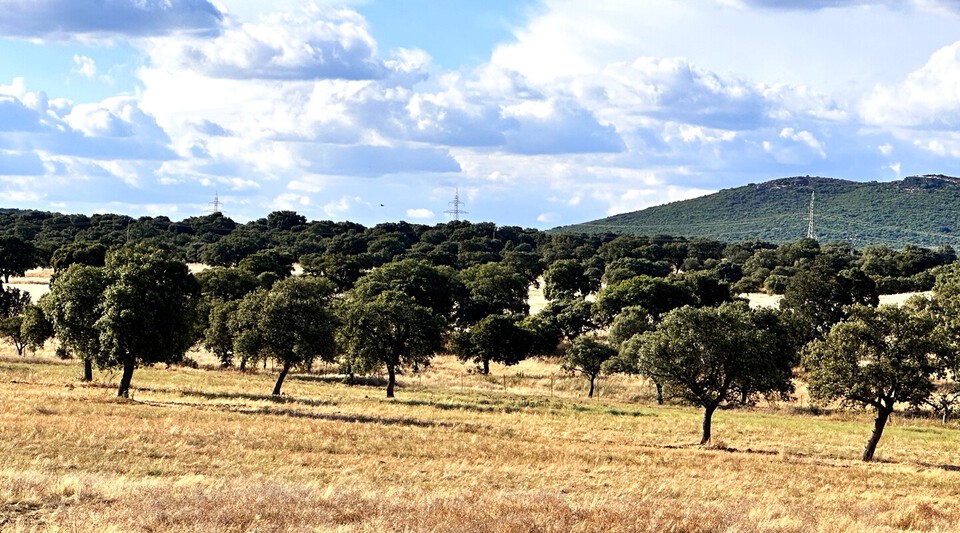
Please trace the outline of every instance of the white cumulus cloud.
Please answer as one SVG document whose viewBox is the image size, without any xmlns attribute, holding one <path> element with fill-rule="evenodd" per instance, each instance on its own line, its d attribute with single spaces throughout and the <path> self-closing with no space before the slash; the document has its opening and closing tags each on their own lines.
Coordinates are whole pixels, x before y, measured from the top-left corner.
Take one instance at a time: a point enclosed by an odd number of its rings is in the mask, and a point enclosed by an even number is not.
<svg viewBox="0 0 960 533">
<path fill-rule="evenodd" d="M 423 208 L 418 208 L 414 209 L 408 209 L 406 212 L 407 216 L 413 219 L 431 219 L 435 217 L 435 213 L 429 209 Z"/>
</svg>

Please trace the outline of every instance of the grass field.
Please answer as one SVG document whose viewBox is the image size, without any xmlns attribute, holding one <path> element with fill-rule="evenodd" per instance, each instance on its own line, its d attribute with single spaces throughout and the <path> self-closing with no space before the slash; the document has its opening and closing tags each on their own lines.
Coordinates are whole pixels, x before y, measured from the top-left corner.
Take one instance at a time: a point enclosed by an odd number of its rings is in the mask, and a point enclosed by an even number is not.
<svg viewBox="0 0 960 533">
<path fill-rule="evenodd" d="M 700 413 L 692 408 L 654 405 L 648 383 L 634 378 L 609 378 L 601 384 L 601 399 L 583 399 L 584 380 L 560 374 L 555 364 L 533 360 L 512 368 L 495 367 L 493 376 L 480 376 L 451 358 L 441 357 L 422 375 L 402 377 L 395 401 L 386 401 L 381 383 L 347 386 L 334 377 L 317 374 L 291 375 L 280 398 L 269 397 L 275 375 L 270 369 L 247 373 L 206 368 L 138 368 L 130 401 L 114 398 L 118 374 L 99 373 L 93 385 L 80 385 L 78 363 L 42 356 L 18 359 L 6 346 L 0 348 L 0 531 L 463 531 L 476 532 L 557 531 L 799 532 L 816 531 L 957 531 L 960 519 L 960 431 L 932 420 L 895 417 L 877 449 L 880 460 L 868 465 L 857 460 L 870 428 L 869 414 L 814 413 L 794 405 L 765 405 L 749 410 L 722 411 L 715 416 L 714 448 L 698 447 Z"/>
</svg>

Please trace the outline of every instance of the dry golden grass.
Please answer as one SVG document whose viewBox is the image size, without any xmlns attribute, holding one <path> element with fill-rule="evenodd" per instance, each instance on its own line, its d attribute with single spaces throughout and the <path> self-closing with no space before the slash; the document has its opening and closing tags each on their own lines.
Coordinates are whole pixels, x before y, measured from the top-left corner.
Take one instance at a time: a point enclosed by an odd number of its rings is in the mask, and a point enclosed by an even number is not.
<svg viewBox="0 0 960 533">
<path fill-rule="evenodd" d="M 380 384 L 348 385 L 323 374 L 291 375 L 281 398 L 267 396 L 276 375 L 269 370 L 245 373 L 204 368 L 137 369 L 132 401 L 114 399 L 117 374 L 100 373 L 92 385 L 79 385 L 77 362 L 60 362 L 47 356 L 20 359 L 4 347 L 0 359 L 0 529 L 7 531 L 548 531 L 806 532 L 815 531 L 957 531 L 960 518 L 960 434 L 931 420 L 895 418 L 880 444 L 881 461 L 868 465 L 856 460 L 870 428 L 868 415 L 843 413 L 815 416 L 789 405 L 720 412 L 715 416 L 715 448 L 697 447 L 700 414 L 696 409 L 652 404 L 650 387 L 639 379 L 606 379 L 599 400 L 582 399 L 583 380 L 561 374 L 554 363 L 533 361 L 483 376 L 444 356 L 420 376 L 403 376 L 396 401 L 386 401 Z"/>
</svg>

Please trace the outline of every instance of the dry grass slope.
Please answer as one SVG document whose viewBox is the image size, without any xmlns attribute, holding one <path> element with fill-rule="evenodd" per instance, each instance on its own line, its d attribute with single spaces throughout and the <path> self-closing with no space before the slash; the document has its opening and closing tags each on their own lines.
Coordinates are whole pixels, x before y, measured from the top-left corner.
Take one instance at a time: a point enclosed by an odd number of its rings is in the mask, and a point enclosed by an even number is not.
<svg viewBox="0 0 960 533">
<path fill-rule="evenodd" d="M 652 404 L 648 384 L 629 378 L 606 379 L 599 400 L 582 399 L 583 380 L 561 375 L 554 364 L 531 361 L 484 378 L 450 358 L 440 358 L 423 376 L 405 376 L 396 401 L 386 401 L 378 384 L 348 386 L 321 374 L 291 375 L 284 398 L 268 397 L 275 374 L 181 368 L 137 370 L 133 401 L 114 399 L 116 375 L 101 374 L 93 385 L 80 386 L 77 365 L 43 356 L 20 360 L 6 351 L 0 359 L 0 529 L 7 531 L 469 531 L 473 532 L 552 531 L 804 532 L 814 531 L 956 531 L 960 520 L 960 433 L 925 419 L 896 419 L 881 443 L 882 461 L 869 465 L 856 460 L 869 428 L 867 415 L 811 415 L 788 405 L 722 412 L 716 416 L 715 435 L 724 442 L 715 448 L 697 448 L 699 411 Z"/>
</svg>

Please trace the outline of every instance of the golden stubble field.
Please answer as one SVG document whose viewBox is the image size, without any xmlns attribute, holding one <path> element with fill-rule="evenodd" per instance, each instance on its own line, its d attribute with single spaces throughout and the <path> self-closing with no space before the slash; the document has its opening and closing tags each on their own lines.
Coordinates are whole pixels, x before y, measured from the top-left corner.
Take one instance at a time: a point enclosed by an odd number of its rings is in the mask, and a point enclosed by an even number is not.
<svg viewBox="0 0 960 533">
<path fill-rule="evenodd" d="M 441 357 L 422 375 L 402 377 L 395 401 L 386 401 L 381 384 L 347 385 L 323 373 L 291 375 L 282 398 L 269 397 L 275 375 L 270 369 L 247 373 L 209 368 L 138 368 L 131 401 L 114 398 L 118 374 L 98 373 L 94 384 L 80 385 L 78 363 L 58 361 L 45 354 L 21 359 L 0 347 L 0 530 L 7 531 L 663 531 L 703 532 L 958 531 L 960 522 L 960 438 L 956 424 L 944 428 L 933 420 L 895 417 L 880 443 L 878 461 L 868 465 L 857 460 L 871 426 L 868 414 L 812 414 L 794 405 L 765 405 L 749 410 L 722 411 L 716 415 L 714 448 L 697 447 L 700 417 L 697 409 L 654 404 L 648 383 L 636 378 L 607 378 L 601 385 L 601 399 L 583 399 L 584 380 L 560 374 L 555 364 L 531 360 L 513 368 L 495 367 L 493 376 L 479 376 L 452 358 Z"/>
</svg>

